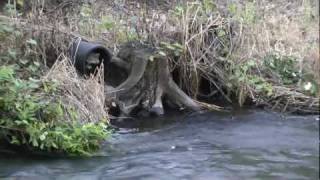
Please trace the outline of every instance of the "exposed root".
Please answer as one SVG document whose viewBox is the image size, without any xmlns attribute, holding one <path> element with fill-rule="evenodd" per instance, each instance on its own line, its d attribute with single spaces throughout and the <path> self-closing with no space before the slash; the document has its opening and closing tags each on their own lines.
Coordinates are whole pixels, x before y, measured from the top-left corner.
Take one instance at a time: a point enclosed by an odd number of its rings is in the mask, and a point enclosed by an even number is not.
<svg viewBox="0 0 320 180">
<path fill-rule="evenodd" d="M 227 111 L 229 110 L 223 107 L 212 104 L 207 103 L 198 101 L 194 101 L 197 103 L 204 109 L 206 109 L 210 111 Z"/>
<path fill-rule="evenodd" d="M 126 66 L 129 64 L 130 68 L 126 74 L 129 74 L 127 79 L 118 86 L 114 88 L 116 92 L 115 95 L 118 104 L 122 113 L 129 115 L 134 109 L 142 104 L 142 107 L 148 111 L 160 115 L 164 114 L 162 99 L 166 95 L 170 101 L 180 106 L 186 107 L 189 109 L 197 111 L 200 110 L 200 106 L 184 93 L 172 79 L 169 69 L 168 61 L 165 57 L 157 56 L 157 51 L 149 45 L 136 41 L 134 42 L 130 42 L 124 45 L 120 51 L 117 58 L 113 58 L 117 65 L 125 69 L 122 65 Z M 151 62 L 150 58 L 151 56 L 156 56 Z"/>
</svg>

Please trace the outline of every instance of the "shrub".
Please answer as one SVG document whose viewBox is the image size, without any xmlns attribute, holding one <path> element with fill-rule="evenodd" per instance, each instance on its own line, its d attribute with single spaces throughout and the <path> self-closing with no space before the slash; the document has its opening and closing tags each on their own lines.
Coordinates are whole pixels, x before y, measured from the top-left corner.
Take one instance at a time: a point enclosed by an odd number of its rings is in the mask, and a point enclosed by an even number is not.
<svg viewBox="0 0 320 180">
<path fill-rule="evenodd" d="M 89 155 L 100 147 L 100 142 L 106 138 L 108 134 L 106 127 L 105 122 L 82 122 L 76 119 L 77 113 L 72 106 L 67 108 L 63 103 L 61 99 L 53 98 L 49 98 L 57 91 L 55 82 L 45 82 L 30 78 L 26 80 L 19 79 L 15 77 L 15 66 L 3 66 L 0 66 L 0 131 L 1 129 L 0 139 L 4 139 L 8 142 L 15 145 L 21 145 L 32 150 L 37 150 L 51 152 L 66 153 L 72 155 Z M 64 114 L 74 114 L 73 119 L 67 121 Z"/>
</svg>

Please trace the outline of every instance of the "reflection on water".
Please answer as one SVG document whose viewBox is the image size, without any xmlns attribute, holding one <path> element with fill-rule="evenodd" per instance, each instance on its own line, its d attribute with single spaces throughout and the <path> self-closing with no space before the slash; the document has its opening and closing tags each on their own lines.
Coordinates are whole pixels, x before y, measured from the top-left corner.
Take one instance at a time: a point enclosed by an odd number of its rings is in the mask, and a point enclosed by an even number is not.
<svg viewBox="0 0 320 180">
<path fill-rule="evenodd" d="M 100 154 L 107 155 L 90 158 L 68 158 L 0 157 L 0 177 L 12 179 L 22 179 L 26 178 L 33 179 L 73 179 L 77 180 L 86 179 L 162 179 L 166 180 L 177 179 L 193 179 L 197 180 L 220 179 L 317 179 L 319 172 L 319 123 L 313 116 L 303 117 L 296 117 L 292 116 L 283 118 L 279 114 L 257 111 L 248 111 L 244 113 L 224 114 L 208 113 L 186 117 L 176 116 L 145 120 L 137 124 L 140 130 L 128 133 L 119 133 L 112 138 L 104 150 Z"/>
</svg>

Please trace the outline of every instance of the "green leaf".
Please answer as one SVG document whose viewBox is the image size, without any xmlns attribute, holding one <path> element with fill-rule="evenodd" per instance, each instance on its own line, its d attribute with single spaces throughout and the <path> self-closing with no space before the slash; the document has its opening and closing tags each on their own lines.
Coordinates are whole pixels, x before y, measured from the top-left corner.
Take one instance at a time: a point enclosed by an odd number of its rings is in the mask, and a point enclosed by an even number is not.
<svg viewBox="0 0 320 180">
<path fill-rule="evenodd" d="M 267 87 L 267 96 L 269 97 L 273 95 L 273 90 L 270 86 L 268 89 Z"/>
<path fill-rule="evenodd" d="M 43 135 L 40 135 L 39 139 L 42 141 L 44 141 L 46 139 L 46 135 L 45 134 L 41 134 Z"/>
<path fill-rule="evenodd" d="M 38 69 L 38 67 L 33 65 L 29 65 L 31 66 L 28 66 L 28 70 L 32 72 L 36 72 Z"/>
<path fill-rule="evenodd" d="M 162 51 L 159 51 L 158 54 L 162 56 L 166 56 L 166 53 Z"/>
<path fill-rule="evenodd" d="M 29 61 L 25 59 L 20 59 L 19 61 L 22 65 L 26 65 Z"/>
<path fill-rule="evenodd" d="M 58 149 L 58 147 L 56 143 L 53 142 L 51 143 L 52 147 L 53 147 L 57 149 Z"/>
<path fill-rule="evenodd" d="M 177 57 L 179 57 L 181 54 L 182 53 L 178 51 L 174 51 L 174 55 Z"/>
<path fill-rule="evenodd" d="M 255 89 L 259 91 L 263 89 L 265 87 L 262 85 L 256 85 Z"/>
<path fill-rule="evenodd" d="M 16 50 L 12 49 L 10 49 L 8 50 L 8 54 L 12 59 L 16 60 L 17 58 L 17 54 Z"/>
<path fill-rule="evenodd" d="M 184 8 L 181 6 L 176 6 L 174 10 L 173 11 L 174 15 L 178 17 L 181 17 L 184 13 Z"/>
<path fill-rule="evenodd" d="M 44 148 L 44 143 L 41 143 L 40 148 L 42 151 Z"/>
<path fill-rule="evenodd" d="M 37 41 L 33 39 L 30 39 L 26 41 L 28 44 L 36 46 L 37 45 Z"/>
<path fill-rule="evenodd" d="M 171 45 L 178 49 L 182 49 L 181 50 L 184 48 L 181 44 L 177 43 L 175 43 Z"/>
<path fill-rule="evenodd" d="M 226 32 L 223 30 L 218 30 L 218 37 L 222 37 L 226 35 Z"/>
<path fill-rule="evenodd" d="M 116 24 L 112 16 L 102 16 L 101 21 L 101 26 L 107 30 L 110 30 L 114 28 Z"/>
<path fill-rule="evenodd" d="M 10 137 L 12 138 L 10 142 L 11 144 L 20 145 L 21 144 L 17 137 L 15 136 Z"/>
<path fill-rule="evenodd" d="M 251 67 L 256 65 L 256 62 L 253 60 L 249 60 L 247 63 L 247 65 Z"/>
<path fill-rule="evenodd" d="M 24 120 L 23 119 L 21 124 L 29 125 L 28 124 L 30 123 L 28 121 Z"/>
<path fill-rule="evenodd" d="M 238 10 L 237 5 L 234 3 L 232 3 L 228 5 L 228 10 L 231 15 L 236 15 Z"/>
<path fill-rule="evenodd" d="M 216 7 L 216 5 L 215 5 L 213 0 L 203 0 L 203 6 L 206 13 L 213 13 L 211 12 L 215 11 Z"/>
<path fill-rule="evenodd" d="M 154 56 L 151 55 L 149 58 L 149 59 L 152 63 L 154 60 Z"/>
<path fill-rule="evenodd" d="M 32 140 L 32 144 L 34 147 L 38 147 L 39 146 L 38 142 L 34 137 Z"/>
<path fill-rule="evenodd" d="M 40 63 L 36 61 L 33 63 L 33 64 L 38 67 L 40 67 Z"/>
<path fill-rule="evenodd" d="M 10 33 L 14 31 L 14 28 L 13 27 L 8 25 L 9 24 L 0 24 L 0 33 L 2 31 L 8 33 Z"/>
<path fill-rule="evenodd" d="M 14 74 L 14 70 L 13 66 L 1 66 L 0 69 L 0 81 L 3 80 L 7 80 L 11 78 L 12 78 L 13 74 Z"/>
</svg>

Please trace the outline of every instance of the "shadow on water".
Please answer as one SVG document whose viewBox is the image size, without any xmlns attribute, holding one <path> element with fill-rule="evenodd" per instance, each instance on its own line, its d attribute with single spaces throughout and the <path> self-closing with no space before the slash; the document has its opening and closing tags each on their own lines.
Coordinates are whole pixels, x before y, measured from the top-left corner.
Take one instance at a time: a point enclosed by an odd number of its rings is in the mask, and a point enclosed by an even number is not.
<svg viewBox="0 0 320 180">
<path fill-rule="evenodd" d="M 297 179 L 317 179 L 319 172 L 319 121 L 316 121 L 314 116 L 283 116 L 276 113 L 252 110 L 229 113 L 207 113 L 190 115 L 173 113 L 165 117 L 136 120 L 128 127 L 121 128 L 109 141 L 97 157 L 87 158 L 51 158 L 19 157 L 15 156 L 7 157 L 0 156 L 0 177 L 16 179 L 28 177 L 34 179 L 156 179 L 162 179 L 166 180 L 175 179 Z"/>
</svg>

